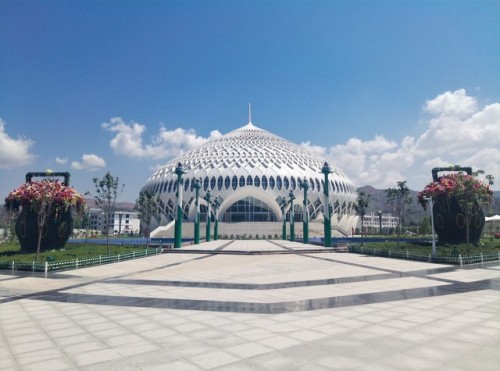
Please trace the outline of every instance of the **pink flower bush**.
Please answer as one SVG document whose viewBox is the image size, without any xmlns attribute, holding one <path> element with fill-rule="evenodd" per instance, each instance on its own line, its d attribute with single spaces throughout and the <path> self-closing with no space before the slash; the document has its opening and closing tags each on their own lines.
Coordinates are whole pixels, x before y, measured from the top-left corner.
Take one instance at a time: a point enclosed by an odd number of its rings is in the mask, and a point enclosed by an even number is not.
<svg viewBox="0 0 500 371">
<path fill-rule="evenodd" d="M 20 207 L 27 208 L 37 211 L 46 204 L 51 204 L 55 209 L 57 213 L 61 211 L 65 212 L 72 206 L 76 212 L 82 211 L 85 204 L 85 200 L 82 195 L 77 192 L 74 188 L 65 185 L 56 180 L 43 179 L 43 180 L 23 184 L 9 193 L 5 200 L 5 207 L 10 210 L 16 210 Z"/>
<path fill-rule="evenodd" d="M 488 184 L 485 183 L 471 175 L 460 173 L 453 173 L 439 177 L 437 181 L 429 183 L 422 191 L 418 193 L 418 201 L 424 209 L 426 209 L 427 203 L 425 198 L 434 198 L 442 196 L 461 198 L 468 198 L 472 197 L 477 199 L 481 203 L 486 203 L 491 202 L 493 192 Z"/>
</svg>

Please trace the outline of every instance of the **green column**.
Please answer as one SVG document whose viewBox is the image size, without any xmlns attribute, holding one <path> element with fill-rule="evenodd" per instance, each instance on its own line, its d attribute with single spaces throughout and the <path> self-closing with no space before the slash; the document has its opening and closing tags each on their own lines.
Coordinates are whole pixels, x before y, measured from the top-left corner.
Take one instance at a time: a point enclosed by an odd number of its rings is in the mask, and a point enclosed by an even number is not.
<svg viewBox="0 0 500 371">
<path fill-rule="evenodd" d="M 182 221 L 183 217 L 182 204 L 182 196 L 183 186 L 182 175 L 185 174 L 184 169 L 181 163 L 179 162 L 175 170 L 175 174 L 176 174 L 178 178 L 177 183 L 177 206 L 175 223 L 174 238 L 174 248 L 181 248 L 182 244 Z"/>
<path fill-rule="evenodd" d="M 295 197 L 292 190 L 289 192 L 290 202 L 290 239 L 291 241 L 295 241 L 294 222 L 294 208 L 293 201 L 295 198 Z"/>
<path fill-rule="evenodd" d="M 301 184 L 302 187 L 304 192 L 303 209 L 303 243 L 306 244 L 308 243 L 308 228 L 309 218 L 308 203 L 308 199 L 307 194 L 309 186 L 307 179 L 304 176 L 304 180 Z"/>
<path fill-rule="evenodd" d="M 332 244 L 331 239 L 331 221 L 332 211 L 329 198 L 329 185 L 328 176 L 333 172 L 326 161 L 322 168 L 322 172 L 325 176 L 323 193 L 324 191 L 324 201 L 323 205 L 324 211 L 324 247 L 331 247 Z"/>
<path fill-rule="evenodd" d="M 210 202 L 211 196 L 210 191 L 208 191 L 205 196 L 204 198 L 207 203 L 206 230 L 206 242 L 210 242 L 210 232 L 211 228 L 210 224 L 211 220 L 211 200 Z"/>
<path fill-rule="evenodd" d="M 195 202 L 196 212 L 194 222 L 194 243 L 199 245 L 200 241 L 200 214 L 199 195 L 199 191 L 201 187 L 201 183 L 199 179 L 195 179 L 193 187 L 195 188 Z"/>
<path fill-rule="evenodd" d="M 218 195 L 214 200 L 213 205 L 215 209 L 215 213 L 214 230 L 214 240 L 218 240 L 218 229 L 219 209 L 222 202 L 222 199 L 220 195 Z"/>
<path fill-rule="evenodd" d="M 286 210 L 287 202 L 282 196 L 278 196 L 276 199 L 276 201 L 281 210 L 282 216 L 282 240 L 286 240 Z"/>
</svg>

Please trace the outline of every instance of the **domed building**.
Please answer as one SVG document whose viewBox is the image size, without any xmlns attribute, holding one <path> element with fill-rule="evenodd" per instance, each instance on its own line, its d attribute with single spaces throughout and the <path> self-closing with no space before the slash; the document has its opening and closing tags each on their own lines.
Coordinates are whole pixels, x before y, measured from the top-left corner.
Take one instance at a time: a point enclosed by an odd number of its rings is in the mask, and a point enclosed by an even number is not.
<svg viewBox="0 0 500 371">
<path fill-rule="evenodd" d="M 200 180 L 199 200 L 201 207 L 202 222 L 206 218 L 207 204 L 203 197 L 209 192 L 213 198 L 219 196 L 221 201 L 218 214 L 220 222 L 230 223 L 241 222 L 279 222 L 284 219 L 279 203 L 282 199 L 289 200 L 292 193 L 295 198 L 293 210 L 296 223 L 303 220 L 303 208 L 304 194 L 302 183 L 307 182 L 309 187 L 307 193 L 309 218 L 311 222 L 322 220 L 324 196 L 324 175 L 321 171 L 324 161 L 305 148 L 255 126 L 249 120 L 248 124 L 183 154 L 173 159 L 160 169 L 154 172 L 141 191 L 151 191 L 160 196 L 162 215 L 153 227 L 166 225 L 175 220 L 177 181 L 176 168 L 179 163 L 184 167 L 182 205 L 184 221 L 194 221 L 196 211 L 194 182 Z M 340 169 L 331 167 L 332 172 L 329 176 L 329 202 L 333 209 L 332 227 L 348 235 L 356 225 L 358 220 L 354 207 L 357 197 L 356 188 L 352 182 Z M 289 221 L 290 209 L 285 216 Z"/>
</svg>

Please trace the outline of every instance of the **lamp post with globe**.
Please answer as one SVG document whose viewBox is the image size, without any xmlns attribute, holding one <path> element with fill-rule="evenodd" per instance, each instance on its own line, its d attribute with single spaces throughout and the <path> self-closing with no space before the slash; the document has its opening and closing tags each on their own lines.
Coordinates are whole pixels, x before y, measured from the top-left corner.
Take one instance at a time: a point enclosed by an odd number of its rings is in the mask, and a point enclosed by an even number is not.
<svg viewBox="0 0 500 371">
<path fill-rule="evenodd" d="M 323 193 L 324 193 L 323 211 L 324 219 L 324 247 L 331 247 L 332 244 L 331 239 L 331 222 L 332 208 L 330 204 L 329 197 L 329 185 L 328 176 L 333 172 L 327 162 L 325 162 L 321 170 L 325 177 Z"/>
<path fill-rule="evenodd" d="M 307 179 L 304 176 L 304 180 L 301 184 L 301 188 L 302 187 L 304 191 L 303 210 L 303 243 L 306 244 L 308 243 L 308 232 L 309 214 L 309 210 L 307 194 L 309 186 Z"/>
<path fill-rule="evenodd" d="M 295 198 L 295 197 L 292 190 L 290 190 L 289 195 L 290 199 L 289 204 L 290 202 L 290 239 L 291 241 L 295 241 L 295 237 L 294 220 L 295 219 L 294 212 L 294 208 L 293 201 Z"/>
<path fill-rule="evenodd" d="M 194 243 L 199 245 L 200 241 L 200 214 L 199 195 L 199 191 L 201 187 L 201 183 L 199 179 L 195 179 L 193 186 L 195 190 L 195 202 L 196 212 L 194 220 Z"/>
<path fill-rule="evenodd" d="M 182 186 L 183 182 L 182 180 L 182 176 L 185 172 L 183 167 L 180 161 L 175 169 L 175 173 L 178 177 L 177 182 L 177 206 L 175 223 L 174 238 L 174 248 L 180 248 L 182 244 L 182 220 L 183 216 L 182 205 L 182 196 L 183 196 L 182 192 L 183 188 Z"/>
<path fill-rule="evenodd" d="M 211 224 L 210 226 L 211 218 L 211 194 L 209 189 L 204 197 L 205 202 L 206 200 L 207 205 L 206 224 L 206 242 L 210 242 L 210 236 Z"/>
</svg>

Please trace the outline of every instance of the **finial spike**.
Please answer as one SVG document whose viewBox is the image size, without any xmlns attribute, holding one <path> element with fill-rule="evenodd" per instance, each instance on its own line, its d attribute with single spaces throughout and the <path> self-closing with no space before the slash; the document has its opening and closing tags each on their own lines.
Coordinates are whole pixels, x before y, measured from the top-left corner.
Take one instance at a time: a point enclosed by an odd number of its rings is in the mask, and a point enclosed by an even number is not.
<svg viewBox="0 0 500 371">
<path fill-rule="evenodd" d="M 251 103 L 249 103 L 248 106 L 248 117 L 249 115 L 248 123 L 251 124 L 252 124 L 251 115 Z"/>
</svg>

